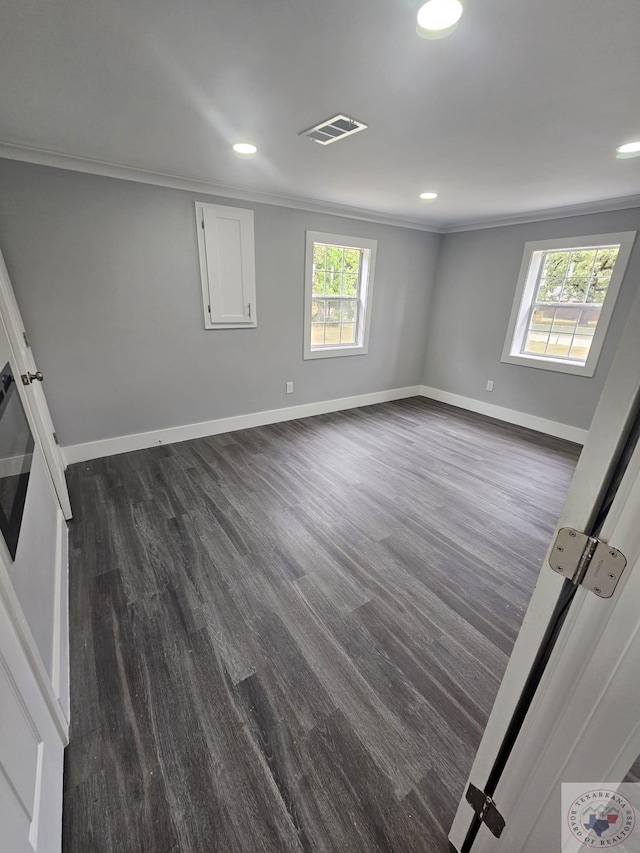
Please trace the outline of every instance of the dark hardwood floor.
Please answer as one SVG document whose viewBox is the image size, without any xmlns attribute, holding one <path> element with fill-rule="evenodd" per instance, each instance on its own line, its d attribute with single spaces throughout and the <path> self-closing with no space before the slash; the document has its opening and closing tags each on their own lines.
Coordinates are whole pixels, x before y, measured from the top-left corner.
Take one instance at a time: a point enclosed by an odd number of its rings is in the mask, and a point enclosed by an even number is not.
<svg viewBox="0 0 640 853">
<path fill-rule="evenodd" d="M 75 514 L 70 531 L 72 721 L 65 768 L 64 849 L 67 853 L 310 851 L 432 853 L 447 850 L 447 832 L 577 460 L 578 446 L 417 398 L 140 451 L 72 466 L 68 475 Z"/>
</svg>

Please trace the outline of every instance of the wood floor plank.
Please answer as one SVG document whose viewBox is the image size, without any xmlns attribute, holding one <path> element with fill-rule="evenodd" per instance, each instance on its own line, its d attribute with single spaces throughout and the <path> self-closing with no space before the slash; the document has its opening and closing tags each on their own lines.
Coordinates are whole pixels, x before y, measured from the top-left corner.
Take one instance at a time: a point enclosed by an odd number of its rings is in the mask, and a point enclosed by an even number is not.
<svg viewBox="0 0 640 853">
<path fill-rule="evenodd" d="M 70 531 L 71 741 L 65 755 L 64 853 L 267 853 L 445 853 L 447 832 L 579 454 L 577 446 L 418 397 L 159 447 L 71 466 L 68 473 L 74 516 Z"/>
</svg>

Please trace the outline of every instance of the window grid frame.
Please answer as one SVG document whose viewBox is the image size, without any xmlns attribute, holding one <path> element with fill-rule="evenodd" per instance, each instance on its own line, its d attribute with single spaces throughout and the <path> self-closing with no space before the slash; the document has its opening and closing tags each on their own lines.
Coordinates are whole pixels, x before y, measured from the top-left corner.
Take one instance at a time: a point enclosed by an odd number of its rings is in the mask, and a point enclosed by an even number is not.
<svg viewBox="0 0 640 853">
<path fill-rule="evenodd" d="M 594 376 L 637 234 L 636 230 L 620 232 L 525 242 L 517 284 L 514 296 L 501 359 L 504 363 L 582 376 Z M 553 252 L 608 249 L 615 246 L 619 247 L 612 272 L 608 279 L 607 288 L 602 302 L 553 302 L 549 305 L 546 300 L 536 300 L 541 282 L 544 259 L 548 254 Z M 552 307 L 557 308 L 598 308 L 599 315 L 586 359 L 523 352 L 533 313 L 536 307 Z M 579 323 L 579 319 L 571 341 L 573 347 Z M 585 299 L 590 295 L 587 288 Z"/>
<path fill-rule="evenodd" d="M 307 231 L 306 236 L 305 305 L 304 336 L 304 359 L 346 355 L 367 354 L 371 315 L 371 301 L 377 244 L 377 240 Z M 340 294 L 326 293 L 327 274 L 332 271 L 328 264 L 328 248 L 342 250 L 340 266 L 336 273 L 340 276 Z M 330 323 L 326 310 L 322 322 L 313 322 L 313 310 L 315 305 L 331 302 L 339 306 L 339 320 Z M 357 270 L 345 267 L 345 252 L 349 249 L 357 250 L 359 256 Z M 356 294 L 344 294 L 345 276 L 357 273 Z M 327 327 L 337 327 L 339 340 L 327 344 Z M 315 264 L 315 250 L 317 246 L 325 248 L 323 264 Z M 315 276 L 319 273 L 323 274 L 322 293 L 313 292 L 316 285 Z M 322 329 L 322 342 L 313 342 L 314 330 Z M 351 304 L 356 305 L 352 321 L 345 307 Z M 342 339 L 347 336 L 354 339 L 347 341 Z"/>
<path fill-rule="evenodd" d="M 312 253 L 314 258 L 316 247 L 333 248 L 341 249 L 342 257 L 339 272 L 341 293 L 337 295 L 326 293 L 326 278 L 329 271 L 328 266 L 328 252 L 324 251 L 324 267 L 318 267 L 313 261 L 312 272 L 312 287 L 311 302 L 312 310 L 310 347 L 312 351 L 333 347 L 357 347 L 360 333 L 360 324 L 363 308 L 361 293 L 364 252 L 361 248 L 314 240 L 312 244 Z M 356 294 L 352 296 L 343 294 L 345 270 L 345 250 L 352 248 L 359 253 L 357 272 Z M 331 301 L 340 302 L 340 320 L 336 323 L 328 323 L 326 315 L 322 323 L 313 322 L 313 303 L 321 300 L 327 303 Z M 343 318 L 343 311 L 342 304 L 345 300 L 358 303 L 355 320 L 345 325 L 354 325 L 354 342 L 342 342 Z M 317 272 L 323 273 L 324 279 L 324 294 L 313 294 L 313 280 Z M 327 325 L 333 326 L 338 325 L 340 341 L 333 344 L 326 342 Z M 313 328 L 323 328 L 323 344 L 313 344 Z"/>
<path fill-rule="evenodd" d="M 550 339 L 552 334 L 558 335 L 563 334 L 569 336 L 569 332 L 552 331 L 558 309 L 574 308 L 580 312 L 579 316 L 575 323 L 574 330 L 571 334 L 571 342 L 568 348 L 570 354 L 576 336 L 582 314 L 585 309 L 596 309 L 599 314 L 598 319 L 591 335 L 582 334 L 581 337 L 591 337 L 590 349 L 600 320 L 600 316 L 603 303 L 567 303 L 545 302 L 533 302 L 530 309 L 525 333 L 522 339 L 520 353 L 524 357 L 536 356 L 562 359 L 578 365 L 586 364 L 586 359 L 573 358 L 569 355 L 565 356 L 556 356 L 547 355 Z M 528 352 L 526 348 L 529 333 L 538 331 L 533 328 L 533 314 L 540 308 L 554 308 L 554 316 L 547 333 L 548 337 L 544 353 L 540 354 Z"/>
</svg>

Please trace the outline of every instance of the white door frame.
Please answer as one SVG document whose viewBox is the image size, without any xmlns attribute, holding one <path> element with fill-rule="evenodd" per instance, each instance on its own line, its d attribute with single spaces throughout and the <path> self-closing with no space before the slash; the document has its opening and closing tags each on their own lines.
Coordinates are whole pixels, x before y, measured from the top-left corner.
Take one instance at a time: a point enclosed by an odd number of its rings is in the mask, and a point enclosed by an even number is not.
<svg viewBox="0 0 640 853">
<path fill-rule="evenodd" d="M 572 527 L 583 531 L 589 528 L 607 483 L 608 475 L 621 445 L 640 390 L 640 291 L 636 297 L 595 413 L 587 441 L 581 455 L 557 527 Z M 465 789 L 470 782 L 483 791 L 490 774 L 557 602 L 564 580 L 550 569 L 545 558 L 534 592 L 500 687 Z M 450 831 L 449 839 L 457 850 L 461 849 L 473 817 L 473 812 L 463 796 Z M 498 800 L 496 791 L 496 801 L 508 824 L 512 817 Z M 493 847 L 488 849 L 498 850 L 500 842 L 491 836 Z"/>
<path fill-rule="evenodd" d="M 54 438 L 54 427 L 42 387 L 42 382 L 36 381 L 30 385 L 26 396 L 41 443 L 52 483 L 65 518 L 68 520 L 73 516 L 64 472 L 66 465 L 61 451 Z M 27 342 L 24 326 L 3 256 L 0 250 L 0 314 L 3 318 L 19 374 L 36 373 L 37 369 L 31 349 Z"/>
</svg>

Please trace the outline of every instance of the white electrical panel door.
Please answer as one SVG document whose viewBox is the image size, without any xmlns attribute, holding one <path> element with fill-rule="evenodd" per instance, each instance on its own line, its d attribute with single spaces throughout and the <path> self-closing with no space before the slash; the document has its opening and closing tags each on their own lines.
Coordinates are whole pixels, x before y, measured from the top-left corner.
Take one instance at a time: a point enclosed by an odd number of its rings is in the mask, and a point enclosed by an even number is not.
<svg viewBox="0 0 640 853">
<path fill-rule="evenodd" d="M 256 326 L 255 265 L 253 211 L 196 202 L 196 208 L 201 278 L 202 282 L 205 328 L 217 329 L 226 328 L 251 328 Z"/>
</svg>

